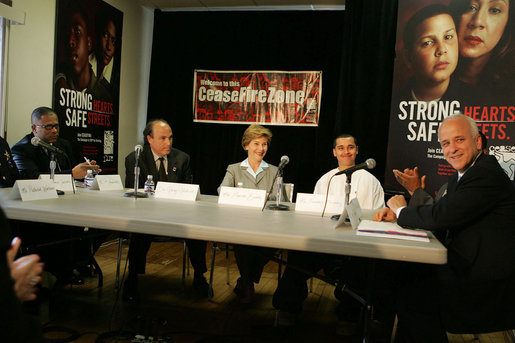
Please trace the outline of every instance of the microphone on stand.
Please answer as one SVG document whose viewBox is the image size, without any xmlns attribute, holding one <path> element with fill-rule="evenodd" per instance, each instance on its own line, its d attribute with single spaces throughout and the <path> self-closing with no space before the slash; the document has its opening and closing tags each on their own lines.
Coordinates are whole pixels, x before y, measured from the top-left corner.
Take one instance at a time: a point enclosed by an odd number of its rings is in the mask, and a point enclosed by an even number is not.
<svg viewBox="0 0 515 343">
<path fill-rule="evenodd" d="M 64 155 L 66 156 L 66 153 L 62 150 L 42 140 L 38 137 L 34 136 L 31 140 L 31 144 L 35 146 L 39 146 L 43 147 L 52 152 Z"/>
<path fill-rule="evenodd" d="M 330 179 L 328 183 L 327 191 L 324 206 L 322 213 L 322 217 L 324 216 L 328 198 L 329 193 L 329 189 L 330 183 L 333 177 L 344 174 L 347 176 L 345 188 L 345 206 L 347 206 L 349 202 L 351 182 L 352 173 L 358 170 L 363 169 L 373 169 L 376 165 L 376 161 L 370 157 L 369 159 L 362 163 L 338 172 L 333 175 Z M 338 220 L 341 215 L 336 215 L 331 217 L 331 219 Z"/>
<path fill-rule="evenodd" d="M 289 157 L 287 155 L 283 155 L 281 158 L 278 168 L 278 172 L 279 170 L 281 173 L 284 168 L 289 162 Z"/>
<path fill-rule="evenodd" d="M 372 169 L 376 166 L 376 162 L 374 159 L 370 158 L 366 160 L 366 161 L 362 163 L 346 169 L 342 171 L 337 172 L 334 176 L 336 176 L 344 174 L 349 175 L 358 170 L 363 169 Z"/>
<path fill-rule="evenodd" d="M 63 155 L 67 160 L 70 165 L 71 165 L 68 155 L 62 150 L 42 140 L 39 137 L 35 136 L 31 139 L 31 144 L 34 146 L 38 146 L 46 148 L 50 153 L 50 178 L 54 181 L 54 175 L 57 162 L 54 155 L 55 153 Z M 62 195 L 65 193 L 61 190 L 57 190 L 57 195 Z M 73 174 L 72 177 L 72 185 L 74 193 L 75 193 Z"/>
<path fill-rule="evenodd" d="M 139 157 L 143 148 L 141 148 L 143 147 L 139 144 L 135 146 L 135 157 L 134 178 L 134 191 L 125 193 L 124 195 L 125 197 L 129 197 L 142 198 L 147 197 L 147 194 L 145 193 L 138 192 L 139 184 L 139 179 L 140 169 L 138 165 Z"/>
<path fill-rule="evenodd" d="M 141 145 L 140 146 L 139 144 L 135 146 L 136 158 L 136 164 L 137 162 L 137 161 L 142 150 L 143 149 Z"/>
<path fill-rule="evenodd" d="M 276 175 L 275 176 L 270 189 L 264 203 L 262 210 L 264 209 L 272 191 L 274 185 L 277 179 L 276 204 L 270 205 L 265 208 L 273 210 L 289 210 L 289 207 L 280 203 L 281 199 L 282 185 L 282 172 L 284 168 L 289 162 L 289 158 L 287 155 L 283 155 L 281 158 Z"/>
</svg>

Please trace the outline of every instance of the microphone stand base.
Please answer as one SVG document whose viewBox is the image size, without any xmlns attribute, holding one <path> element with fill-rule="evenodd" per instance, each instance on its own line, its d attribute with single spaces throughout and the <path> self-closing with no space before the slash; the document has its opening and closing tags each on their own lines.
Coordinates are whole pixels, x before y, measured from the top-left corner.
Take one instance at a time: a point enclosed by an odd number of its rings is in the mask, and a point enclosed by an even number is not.
<svg viewBox="0 0 515 343">
<path fill-rule="evenodd" d="M 287 206 L 282 204 L 276 205 L 275 203 L 274 205 L 270 205 L 266 207 L 266 209 L 271 210 L 285 211 L 289 211 L 291 209 Z"/>
<path fill-rule="evenodd" d="M 126 192 L 128 193 L 124 193 L 124 197 L 128 197 L 143 198 L 147 198 L 148 196 L 148 194 L 146 193 L 136 192 L 138 193 L 130 192 Z"/>
</svg>

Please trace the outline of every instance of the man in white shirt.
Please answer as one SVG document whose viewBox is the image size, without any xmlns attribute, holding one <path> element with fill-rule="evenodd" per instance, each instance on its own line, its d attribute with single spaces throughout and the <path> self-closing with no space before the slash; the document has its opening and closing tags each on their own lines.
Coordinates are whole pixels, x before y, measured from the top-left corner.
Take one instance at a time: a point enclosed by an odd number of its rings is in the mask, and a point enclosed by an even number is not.
<svg viewBox="0 0 515 343">
<path fill-rule="evenodd" d="M 326 195 L 329 190 L 329 195 L 345 196 L 345 185 L 347 178 L 345 174 L 340 175 L 331 179 L 336 173 L 355 166 L 355 161 L 358 154 L 358 148 L 356 140 L 353 136 L 346 134 L 341 134 L 334 140 L 333 149 L 333 155 L 338 159 L 338 167 L 324 174 L 316 183 L 314 193 Z M 384 206 L 384 193 L 381 184 L 372 174 L 365 170 L 358 170 L 351 174 L 351 188 L 349 201 L 357 197 L 361 208 L 370 209 L 376 209 Z M 330 182 L 330 186 L 328 190 L 328 183 Z"/>
<path fill-rule="evenodd" d="M 337 268 L 353 274 L 348 267 L 356 271 L 358 263 L 353 258 L 353 263 L 347 263 L 351 257 L 296 251 L 288 251 L 288 264 L 275 292 L 273 298 L 273 305 L 278 311 L 276 319 L 276 326 L 292 326 L 295 322 L 295 318 L 302 309 L 302 304 L 308 293 L 306 280 L 323 268 L 327 271 Z M 354 166 L 358 151 L 357 141 L 353 136 L 346 134 L 340 134 L 333 142 L 333 155 L 338 159 L 338 167 L 328 172 L 320 178 L 316 184 L 314 194 L 326 194 L 328 190 L 330 195 L 345 196 L 346 174 L 334 176 L 337 172 Z M 364 170 L 358 170 L 351 174 L 351 188 L 349 199 L 357 198 L 362 208 L 367 209 L 376 209 L 384 207 L 384 192 L 378 180 L 371 174 Z"/>
</svg>

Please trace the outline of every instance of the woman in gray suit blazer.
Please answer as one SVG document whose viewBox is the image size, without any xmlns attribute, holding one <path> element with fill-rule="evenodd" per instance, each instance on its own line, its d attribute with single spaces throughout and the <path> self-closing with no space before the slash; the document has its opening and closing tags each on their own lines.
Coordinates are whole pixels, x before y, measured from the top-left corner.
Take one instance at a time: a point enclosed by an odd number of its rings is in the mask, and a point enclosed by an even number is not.
<svg viewBox="0 0 515 343">
<path fill-rule="evenodd" d="M 257 124 L 252 124 L 245 131 L 242 138 L 242 148 L 247 151 L 248 157 L 242 162 L 229 165 L 223 180 L 220 186 L 238 187 L 265 190 L 268 191 L 271 187 L 277 172 L 277 167 L 266 163 L 264 159 L 271 142 L 272 134 L 270 130 Z M 264 266 L 269 260 L 268 256 L 272 255 L 276 249 L 239 245 L 235 245 L 234 248 L 237 265 L 240 273 L 240 277 L 237 282 L 234 292 L 240 297 L 242 302 L 247 304 L 252 302 L 254 294 L 254 284 L 259 282 Z"/>
</svg>

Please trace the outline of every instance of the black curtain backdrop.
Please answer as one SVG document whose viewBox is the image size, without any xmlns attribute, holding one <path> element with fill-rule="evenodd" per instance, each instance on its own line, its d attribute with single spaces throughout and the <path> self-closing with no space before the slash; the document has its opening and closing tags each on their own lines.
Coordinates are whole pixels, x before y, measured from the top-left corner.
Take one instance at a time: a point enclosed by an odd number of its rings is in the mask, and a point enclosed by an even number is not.
<svg viewBox="0 0 515 343">
<path fill-rule="evenodd" d="M 323 70 L 323 90 L 319 127 L 268 126 L 273 132 L 272 143 L 265 158 L 267 162 L 277 165 L 282 155 L 288 155 L 291 160 L 284 173 L 285 182 L 294 182 L 296 192 L 312 192 L 318 177 L 338 165 L 332 154 L 332 140 L 338 133 L 349 133 L 357 136 L 359 148 L 357 164 L 372 156 L 379 163 L 372 172 L 382 181 L 384 176 L 393 67 L 397 5 L 395 0 L 347 0 L 346 11 L 210 12 L 155 12 L 153 45 L 147 119 L 163 118 L 169 121 L 174 133 L 174 146 L 190 154 L 195 183 L 200 184 L 202 194 L 215 194 L 228 164 L 241 161 L 247 157 L 241 146 L 241 136 L 248 125 L 194 123 L 192 114 L 193 78 L 194 69 L 230 70 Z"/>
</svg>

